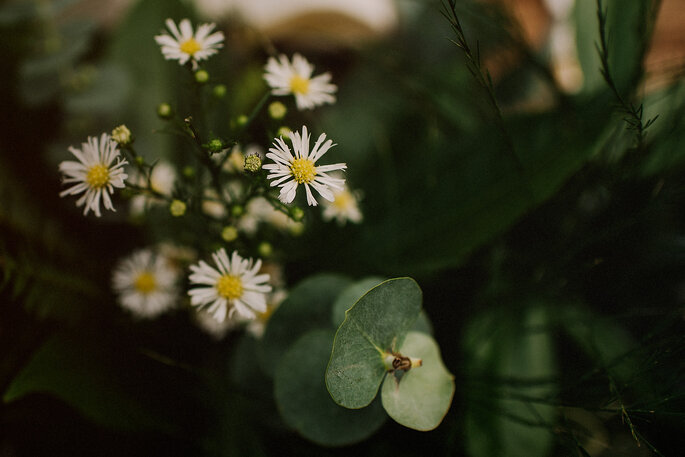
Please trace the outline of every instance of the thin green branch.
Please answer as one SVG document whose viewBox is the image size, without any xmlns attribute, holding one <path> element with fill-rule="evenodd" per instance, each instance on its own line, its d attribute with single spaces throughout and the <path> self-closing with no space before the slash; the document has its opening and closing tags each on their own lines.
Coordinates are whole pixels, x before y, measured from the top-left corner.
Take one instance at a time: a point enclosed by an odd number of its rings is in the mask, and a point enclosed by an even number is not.
<svg viewBox="0 0 685 457">
<path fill-rule="evenodd" d="M 516 151 L 514 144 L 505 126 L 503 116 L 495 95 L 493 83 L 489 71 L 481 65 L 480 46 L 477 40 L 475 51 L 472 49 L 467 40 L 456 10 L 457 0 L 443 0 L 443 9 L 442 14 L 449 22 L 456 35 L 456 40 L 451 40 L 457 47 L 461 49 L 466 59 L 468 69 L 474 77 L 479 85 L 484 89 L 487 95 L 487 99 L 495 114 L 496 122 L 497 126 L 501 133 L 518 171 L 521 176 L 525 176 L 525 171 Z"/>
<path fill-rule="evenodd" d="M 597 15 L 599 26 L 599 34 L 600 42 L 596 46 L 601 63 L 600 71 L 605 81 L 611 90 L 618 103 L 617 109 L 625 116 L 623 119 L 628 124 L 628 129 L 634 132 L 636 136 L 637 149 L 643 149 L 646 131 L 657 119 L 658 115 L 645 121 L 643 119 L 643 104 L 635 105 L 624 97 L 620 92 L 610 69 L 609 60 L 608 34 L 607 27 L 607 10 L 603 5 L 603 0 L 597 0 Z"/>
<path fill-rule="evenodd" d="M 627 424 L 631 432 L 632 436 L 636 442 L 638 447 L 640 447 L 641 443 L 629 414 L 628 413 L 623 402 L 622 397 L 619 392 L 614 380 L 612 376 L 607 373 L 608 378 L 609 376 L 610 388 L 611 392 L 614 394 L 618 403 L 622 421 Z"/>
<path fill-rule="evenodd" d="M 251 113 L 243 126 L 244 129 L 247 129 L 251 124 L 259 113 L 265 104 L 269 99 L 271 95 L 271 91 L 267 91 L 258 102 L 253 109 Z"/>
</svg>

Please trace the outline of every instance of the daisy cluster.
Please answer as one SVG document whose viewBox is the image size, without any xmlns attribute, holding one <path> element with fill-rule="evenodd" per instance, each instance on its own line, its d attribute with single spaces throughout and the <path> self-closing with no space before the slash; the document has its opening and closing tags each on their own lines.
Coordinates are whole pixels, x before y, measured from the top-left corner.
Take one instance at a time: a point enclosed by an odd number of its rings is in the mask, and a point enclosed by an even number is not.
<svg viewBox="0 0 685 457">
<path fill-rule="evenodd" d="M 337 89 L 329 72 L 316 74 L 314 65 L 297 52 L 290 58 L 284 54 L 268 57 L 263 72 L 264 96 L 250 116 L 239 117 L 235 137 L 227 139 L 206 137 L 203 126 L 196 125 L 190 114 L 178 113 L 169 103 L 158 106 L 158 114 L 178 135 L 186 137 L 195 148 L 190 153 L 200 168 L 188 168 L 160 158 L 149 163 L 145 151 L 137 152 L 132 132 L 124 125 L 86 140 L 80 148 L 68 147 L 75 160 L 64 161 L 59 166 L 66 188 L 59 196 L 79 196 L 75 206 L 82 207 L 84 215 L 102 216 L 102 208 L 115 212 L 116 190 L 125 190 L 122 196 L 130 199 L 129 215 L 137 224 L 162 213 L 171 228 L 193 217 L 206 232 L 198 233 L 186 249 L 171 237 L 172 244 L 158 244 L 137 250 L 119 261 L 112 273 L 112 287 L 122 308 L 136 319 L 150 319 L 187 305 L 194 310 L 198 324 L 216 337 L 242 324 L 256 335 L 260 335 L 269 316 L 287 294 L 283 286 L 281 265 L 275 260 L 277 249 L 265 233 L 284 232 L 296 236 L 304 230 L 306 213 L 303 208 L 323 205 L 322 219 L 340 224 L 361 222 L 362 214 L 358 206 L 359 194 L 348 189 L 343 173 L 348 169 L 346 163 L 327 163 L 324 157 L 336 144 L 323 133 L 318 133 L 313 142 L 309 127 L 304 125 L 296 132 L 282 126 L 269 145 L 243 141 L 241 135 L 261 113 L 274 121 L 282 122 L 289 114 L 287 103 L 291 100 L 296 113 L 335 103 Z M 198 94 L 208 87 L 209 72 L 201 66 L 224 47 L 225 35 L 211 22 L 194 27 L 188 18 L 177 23 L 168 18 L 165 30 L 154 37 L 164 59 L 174 61 L 189 71 Z M 211 93 L 217 97 L 224 97 L 228 91 L 225 85 L 216 84 Z"/>
</svg>

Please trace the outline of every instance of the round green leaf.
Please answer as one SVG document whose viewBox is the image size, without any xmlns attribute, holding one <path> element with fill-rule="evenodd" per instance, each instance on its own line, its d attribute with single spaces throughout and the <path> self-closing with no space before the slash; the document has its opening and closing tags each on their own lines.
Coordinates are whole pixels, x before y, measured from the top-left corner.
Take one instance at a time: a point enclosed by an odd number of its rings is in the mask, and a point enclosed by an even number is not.
<svg viewBox="0 0 685 457">
<path fill-rule="evenodd" d="M 384 281 L 384 279 L 379 277 L 367 277 L 352 284 L 345 288 L 339 295 L 333 305 L 332 316 L 333 325 L 337 328 L 344 321 L 346 311 L 352 307 L 365 293 L 377 285 Z"/>
<path fill-rule="evenodd" d="M 272 377 L 279 361 L 287 349 L 302 335 L 310 330 L 322 328 L 330 328 L 330 316 L 333 303 L 341 291 L 350 284 L 351 280 L 344 276 L 329 274 L 317 274 L 302 281 L 291 290 L 288 297 L 274 312 L 267 324 L 261 343 L 259 354 L 259 361 L 262 369 Z"/>
<path fill-rule="evenodd" d="M 334 336 L 334 330 L 313 330 L 302 336 L 286 353 L 277 367 L 274 380 L 275 398 L 280 412 L 285 422 L 295 429 L 304 437 L 318 444 L 329 446 L 338 446 L 351 444 L 363 440 L 372 434 L 385 422 L 386 416 L 379 401 L 373 402 L 368 408 L 353 410 L 339 406 L 332 400 L 325 387 L 324 376 Z"/>
<path fill-rule="evenodd" d="M 400 380 L 392 374 L 387 375 L 382 389 L 381 396 L 383 406 L 390 417 L 399 423 L 407 427 L 422 431 L 432 430 L 440 424 L 450 407 L 455 389 L 454 379 L 442 362 L 438 345 L 431 336 L 416 332 L 408 332 L 400 351 L 403 356 L 422 359 L 422 366 L 414 368 L 404 373 Z"/>
<path fill-rule="evenodd" d="M 326 383 L 330 394 L 335 402 L 348 408 L 361 408 L 367 406 L 375 397 L 386 372 L 382 355 L 401 345 L 404 337 L 411 328 L 421 311 L 422 293 L 415 281 L 410 278 L 396 278 L 384 282 L 369 291 L 351 308 L 346 312 L 346 318 L 339 328 L 334 341 L 333 348 L 326 373 Z"/>
</svg>

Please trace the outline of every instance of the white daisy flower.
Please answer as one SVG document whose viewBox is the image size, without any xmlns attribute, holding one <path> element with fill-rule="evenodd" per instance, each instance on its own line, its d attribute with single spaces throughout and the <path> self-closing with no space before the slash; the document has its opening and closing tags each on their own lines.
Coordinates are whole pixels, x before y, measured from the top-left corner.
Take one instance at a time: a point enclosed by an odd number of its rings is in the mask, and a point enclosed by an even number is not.
<svg viewBox="0 0 685 457">
<path fill-rule="evenodd" d="M 337 86 L 330 83 L 331 77 L 330 72 L 311 77 L 314 67 L 302 55 L 295 53 L 291 63 L 285 55 L 281 54 L 278 59 L 270 57 L 265 67 L 264 79 L 272 89 L 272 95 L 288 95 L 292 93 L 295 97 L 298 110 L 309 109 L 327 103 L 333 103 L 337 100 L 333 94 L 337 91 Z"/>
<path fill-rule="evenodd" d="M 166 60 L 178 60 L 179 64 L 183 65 L 190 60 L 194 69 L 198 67 L 196 62 L 207 59 L 218 52 L 218 49 L 223 47 L 224 35 L 220 30 L 210 34 L 215 27 L 215 23 L 207 23 L 200 25 L 194 34 L 193 27 L 188 19 L 184 19 L 180 21 L 178 28 L 172 19 L 166 19 L 166 25 L 172 35 L 164 34 L 155 36 L 155 41 L 161 46 L 161 50 Z"/>
<path fill-rule="evenodd" d="M 314 188 L 325 200 L 334 201 L 334 194 L 329 188 L 343 190 L 344 179 L 328 176 L 328 172 L 347 169 L 346 164 L 342 163 L 315 166 L 316 161 L 320 158 L 334 145 L 331 140 L 326 140 L 326 135 L 322 132 L 310 153 L 309 148 L 310 137 L 306 126 L 302 126 L 302 134 L 293 131 L 289 134 L 294 150 L 294 156 L 282 137 L 276 138 L 266 157 L 273 160 L 274 164 L 266 164 L 262 167 L 269 171 L 268 179 L 274 179 L 270 186 L 277 186 L 281 188 L 279 198 L 283 203 L 291 203 L 295 198 L 297 186 L 302 183 L 305 188 L 308 206 L 317 206 L 317 202 L 312 193 L 310 186 Z"/>
<path fill-rule="evenodd" d="M 112 279 L 113 288 L 119 296 L 119 304 L 139 318 L 152 318 L 172 308 L 177 302 L 179 291 L 177 285 L 179 272 L 170 259 L 160 253 L 156 253 L 149 249 L 144 249 L 135 252 L 131 255 L 121 260 L 115 268 Z"/>
<path fill-rule="evenodd" d="M 243 259 L 235 250 L 232 254 L 230 261 L 225 249 L 221 249 L 212 255 L 218 270 L 201 260 L 198 265 L 190 265 L 192 273 L 189 278 L 191 283 L 205 286 L 189 290 L 192 306 L 207 306 L 207 310 L 217 321 L 222 322 L 236 312 L 245 319 L 255 319 L 258 313 L 264 313 L 267 309 L 266 298 L 265 294 L 271 292 L 271 286 L 265 284 L 269 279 L 269 274 L 257 274 L 262 266 L 261 260 Z"/>
<path fill-rule="evenodd" d="M 324 202 L 325 209 L 324 210 L 322 216 L 325 221 L 329 221 L 335 219 L 339 225 L 343 225 L 348 221 L 355 223 L 360 223 L 363 217 L 358 205 L 358 201 L 356 195 L 350 191 L 346 186 L 344 189 L 334 192 L 334 200 L 331 202 Z"/>
<path fill-rule="evenodd" d="M 80 150 L 70 146 L 69 150 L 79 161 L 64 161 L 60 163 L 59 170 L 64 174 L 63 183 L 67 184 L 72 183 L 76 184 L 60 193 L 60 197 L 83 193 L 85 194 L 75 203 L 78 208 L 85 204 L 84 216 L 91 210 L 100 218 L 100 203 L 101 199 L 105 208 L 115 212 L 110 196 L 115 188 L 124 188 L 124 180 L 128 177 L 123 168 L 127 161 L 121 159 L 117 145 L 108 134 L 103 133 L 99 140 L 95 137 L 88 137 L 88 141 L 83 144 Z"/>
</svg>

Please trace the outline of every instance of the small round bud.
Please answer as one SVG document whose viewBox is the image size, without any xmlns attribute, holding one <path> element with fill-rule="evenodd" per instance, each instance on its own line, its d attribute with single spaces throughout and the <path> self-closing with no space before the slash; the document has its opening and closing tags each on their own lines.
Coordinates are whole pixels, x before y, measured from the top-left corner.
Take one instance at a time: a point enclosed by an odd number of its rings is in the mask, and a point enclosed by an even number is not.
<svg viewBox="0 0 685 457">
<path fill-rule="evenodd" d="M 288 231 L 291 236 L 298 237 L 302 235 L 304 233 L 305 229 L 305 225 L 301 222 L 291 224 L 288 228 Z"/>
<path fill-rule="evenodd" d="M 232 216 L 237 217 L 241 216 L 244 212 L 244 210 L 243 206 L 239 205 L 235 205 L 231 208 L 231 212 Z"/>
<path fill-rule="evenodd" d="M 123 124 L 113 129 L 111 136 L 113 140 L 123 147 L 132 144 L 133 140 L 130 130 Z"/>
<path fill-rule="evenodd" d="M 231 242 L 237 239 L 238 237 L 238 230 L 233 226 L 227 226 L 222 229 L 221 235 L 222 239 L 227 242 Z"/>
<path fill-rule="evenodd" d="M 251 154 L 245 157 L 244 165 L 244 169 L 251 172 L 256 172 L 260 170 L 262 165 L 262 161 L 258 154 Z"/>
<path fill-rule="evenodd" d="M 136 163 L 140 166 L 144 165 L 144 161 L 143 157 L 139 156 L 138 155 L 135 159 Z"/>
<path fill-rule="evenodd" d="M 195 80 L 196 82 L 200 84 L 205 84 L 209 79 L 209 73 L 205 70 L 199 70 L 194 74 Z"/>
<path fill-rule="evenodd" d="M 239 126 L 243 126 L 247 124 L 248 118 L 246 115 L 241 115 L 236 118 L 236 124 Z"/>
<path fill-rule="evenodd" d="M 208 148 L 211 153 L 216 153 L 221 152 L 224 148 L 225 150 L 225 145 L 221 139 L 216 138 L 211 140 L 210 141 L 207 145 Z"/>
<path fill-rule="evenodd" d="M 290 215 L 292 219 L 298 222 L 302 220 L 304 217 L 304 211 L 300 208 L 295 206 L 290 209 Z"/>
<path fill-rule="evenodd" d="M 179 217 L 184 215 L 186 211 L 186 205 L 183 201 L 176 199 L 174 199 L 171 203 L 169 208 L 171 215 L 175 217 Z"/>
<path fill-rule="evenodd" d="M 227 92 L 227 87 L 223 84 L 219 84 L 215 86 L 214 87 L 212 93 L 215 98 L 220 99 L 224 98 Z"/>
<path fill-rule="evenodd" d="M 268 110 L 270 117 L 276 120 L 282 119 L 287 113 L 287 109 L 285 105 L 279 101 L 275 101 L 269 105 Z"/>
<path fill-rule="evenodd" d="M 272 245 L 268 242 L 264 241 L 265 242 L 261 242 L 258 246 L 258 252 L 261 257 L 269 257 L 273 254 L 273 249 Z"/>
<path fill-rule="evenodd" d="M 172 118 L 174 114 L 174 112 L 171 106 L 167 103 L 161 103 L 157 108 L 157 115 L 162 119 L 167 120 Z"/>
<path fill-rule="evenodd" d="M 282 137 L 286 138 L 284 139 L 289 139 L 289 134 L 291 133 L 291 129 L 290 128 L 286 126 L 283 126 L 279 128 L 277 132 L 277 136 Z"/>
<path fill-rule="evenodd" d="M 195 174 L 195 169 L 191 166 L 187 166 L 183 168 L 182 173 L 186 178 L 193 178 Z"/>
</svg>

